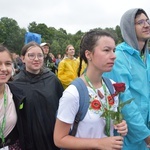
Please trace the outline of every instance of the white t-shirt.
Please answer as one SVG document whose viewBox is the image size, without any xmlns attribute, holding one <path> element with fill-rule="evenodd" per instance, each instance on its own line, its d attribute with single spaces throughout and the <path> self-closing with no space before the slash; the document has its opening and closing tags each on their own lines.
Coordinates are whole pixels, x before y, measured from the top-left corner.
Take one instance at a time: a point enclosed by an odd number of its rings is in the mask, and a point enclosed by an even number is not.
<svg viewBox="0 0 150 150">
<path fill-rule="evenodd" d="M 88 87 L 88 89 L 90 97 L 90 103 L 89 108 L 83 120 L 79 122 L 79 125 L 77 130 L 76 137 L 87 138 L 99 138 L 106 137 L 105 133 L 104 135 L 105 119 L 101 117 L 99 116 L 101 116 L 103 112 L 99 109 L 100 110 L 96 110 L 91 107 L 92 102 L 95 96 L 104 106 L 106 103 L 106 102 L 105 98 L 101 99 L 97 95 L 92 88 Z M 59 105 L 58 111 L 57 118 L 62 121 L 69 124 L 73 124 L 74 120 L 79 108 L 79 94 L 75 86 L 73 85 L 71 85 L 67 87 L 63 94 L 63 95 L 60 100 Z M 115 97 L 114 100 L 114 104 L 112 108 L 114 110 L 116 110 L 118 105 L 118 97 Z M 101 88 L 97 89 L 98 90 L 104 95 L 104 91 L 102 86 Z M 111 129 L 110 134 L 113 135 L 113 125 L 111 125 Z M 107 91 L 108 93 L 108 88 Z"/>
<path fill-rule="evenodd" d="M 6 83 L 5 85 L 5 90 L 7 97 L 7 105 L 5 109 L 4 104 L 4 96 L 1 100 L 0 98 L 0 126 L 2 123 L 5 112 L 6 114 L 6 123 L 4 131 L 4 137 L 8 137 L 6 136 L 10 134 L 9 133 L 12 131 L 16 124 L 17 120 L 17 115 L 15 105 L 13 99 L 13 97 L 8 85 Z"/>
</svg>

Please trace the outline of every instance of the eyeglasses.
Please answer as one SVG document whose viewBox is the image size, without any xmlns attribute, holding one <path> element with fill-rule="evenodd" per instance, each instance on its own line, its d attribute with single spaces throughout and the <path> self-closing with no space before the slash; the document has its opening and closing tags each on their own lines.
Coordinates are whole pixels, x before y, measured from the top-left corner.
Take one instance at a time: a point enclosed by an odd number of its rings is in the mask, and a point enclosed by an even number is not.
<svg viewBox="0 0 150 150">
<path fill-rule="evenodd" d="M 28 56 L 30 60 L 34 60 L 36 57 L 40 60 L 42 60 L 44 57 L 44 55 L 40 53 L 36 55 L 37 54 L 32 53 L 28 53 Z"/>
<path fill-rule="evenodd" d="M 150 20 L 149 19 L 145 20 L 143 19 L 138 21 L 134 24 L 136 24 L 142 26 L 142 27 L 146 25 L 146 21 L 149 26 L 150 24 Z"/>
</svg>

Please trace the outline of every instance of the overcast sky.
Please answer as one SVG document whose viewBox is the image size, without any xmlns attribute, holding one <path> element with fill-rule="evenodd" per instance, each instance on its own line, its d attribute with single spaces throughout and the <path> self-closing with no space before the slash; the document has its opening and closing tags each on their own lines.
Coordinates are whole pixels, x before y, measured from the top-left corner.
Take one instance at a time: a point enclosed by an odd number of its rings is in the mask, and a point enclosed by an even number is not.
<svg viewBox="0 0 150 150">
<path fill-rule="evenodd" d="M 147 13 L 150 17 L 150 1 L 148 0 L 0 0 L 0 18 L 5 17 L 11 18 L 17 21 L 19 27 L 23 28 L 23 27 L 27 29 L 28 25 L 32 22 L 35 21 L 37 24 L 42 23 L 46 24 L 49 27 L 53 27 L 57 29 L 61 28 L 66 29 L 67 33 L 71 33 L 73 34 L 80 30 L 84 32 L 94 28 L 104 28 L 108 27 L 108 28 L 112 27 L 113 28 L 120 24 L 120 19 L 124 12 L 129 9 L 138 7 L 139 8 L 143 8 Z"/>
</svg>

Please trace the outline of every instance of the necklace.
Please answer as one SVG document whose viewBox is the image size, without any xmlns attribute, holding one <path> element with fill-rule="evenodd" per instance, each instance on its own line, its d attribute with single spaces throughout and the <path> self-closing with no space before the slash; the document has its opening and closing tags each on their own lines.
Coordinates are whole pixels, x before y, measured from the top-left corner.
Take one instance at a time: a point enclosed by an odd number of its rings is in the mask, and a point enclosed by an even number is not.
<svg viewBox="0 0 150 150">
<path fill-rule="evenodd" d="M 0 137 L 2 140 L 2 144 L 4 144 L 5 143 L 4 132 L 5 127 L 6 123 L 6 113 L 7 99 L 6 92 L 4 92 L 4 108 L 5 110 L 2 122 L 0 128 Z"/>
</svg>

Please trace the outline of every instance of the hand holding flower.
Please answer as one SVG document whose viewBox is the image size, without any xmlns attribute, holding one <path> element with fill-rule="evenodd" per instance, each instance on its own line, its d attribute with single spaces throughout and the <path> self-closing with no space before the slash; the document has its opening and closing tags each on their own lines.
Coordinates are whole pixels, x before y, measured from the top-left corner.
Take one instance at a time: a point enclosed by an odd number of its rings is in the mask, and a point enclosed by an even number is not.
<svg viewBox="0 0 150 150">
<path fill-rule="evenodd" d="M 114 125 L 114 127 L 121 136 L 125 136 L 127 134 L 128 130 L 127 125 L 125 120 L 122 120 L 122 122 L 118 124 Z"/>
<path fill-rule="evenodd" d="M 118 95 L 119 103 L 117 109 L 117 111 L 112 110 L 108 109 L 105 109 L 102 115 L 102 117 L 104 117 L 106 121 L 105 132 L 106 135 L 109 136 L 110 136 L 110 122 L 111 118 L 113 120 L 115 125 L 116 125 L 115 128 L 117 128 L 119 134 L 120 133 L 122 135 L 126 135 L 128 130 L 127 131 L 127 126 L 125 121 L 123 121 L 123 116 L 121 112 L 121 111 L 124 106 L 125 105 L 130 103 L 133 99 L 133 98 L 128 100 L 124 102 L 123 103 L 120 99 L 120 93 L 125 91 L 125 83 L 117 83 L 113 84 L 113 85 L 115 89 L 115 93 L 109 96 L 108 95 L 107 102 L 109 103 L 107 103 L 109 107 L 106 108 L 109 108 L 110 107 L 112 103 L 110 103 L 110 101 L 112 102 L 114 101 L 114 97 Z"/>
</svg>

